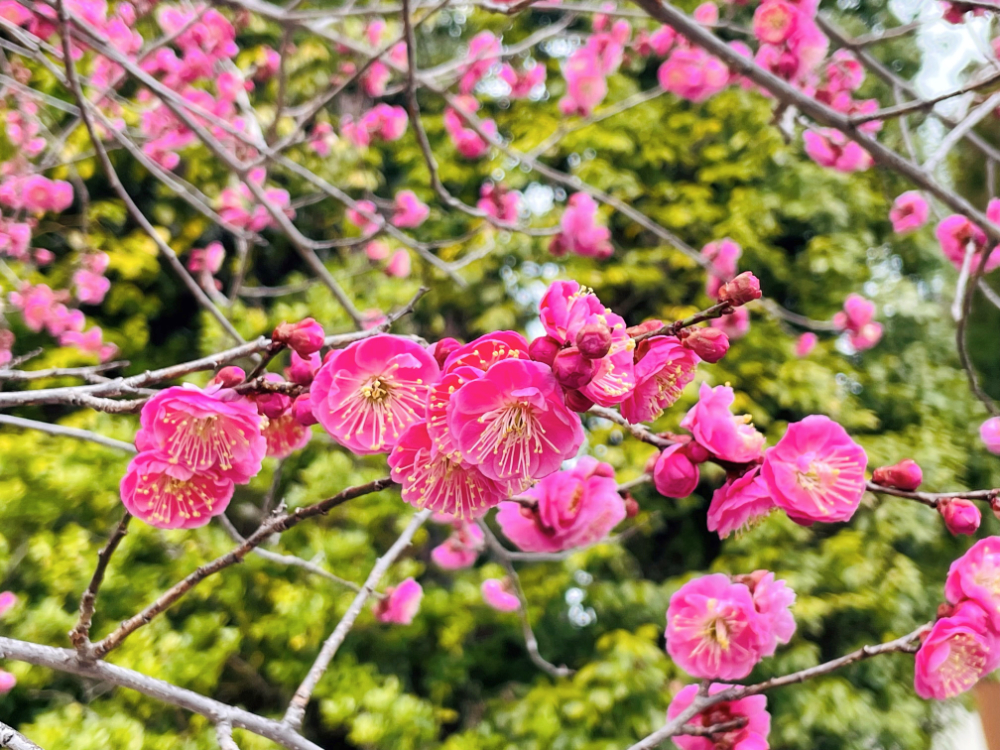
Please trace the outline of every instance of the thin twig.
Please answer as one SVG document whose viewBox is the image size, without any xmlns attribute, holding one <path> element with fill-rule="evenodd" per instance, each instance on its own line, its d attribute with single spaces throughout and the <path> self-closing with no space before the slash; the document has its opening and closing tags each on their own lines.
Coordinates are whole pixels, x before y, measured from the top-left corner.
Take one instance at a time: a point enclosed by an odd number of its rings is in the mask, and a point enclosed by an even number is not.
<svg viewBox="0 0 1000 750">
<path fill-rule="evenodd" d="M 66 437 L 92 442 L 103 446 L 134 454 L 136 450 L 133 444 L 106 437 L 90 431 L 23 418 L 0 414 L 0 423 L 22 428 L 36 430 L 57 436 Z"/>
<path fill-rule="evenodd" d="M 71 642 L 83 658 L 88 658 L 90 647 L 89 634 L 96 603 L 97 596 L 111 558 L 121 542 L 127 534 L 128 526 L 132 516 L 126 511 L 112 533 L 104 547 L 98 552 L 98 562 L 90 582 L 81 599 L 78 620 L 75 626 L 68 634 Z"/>
</svg>

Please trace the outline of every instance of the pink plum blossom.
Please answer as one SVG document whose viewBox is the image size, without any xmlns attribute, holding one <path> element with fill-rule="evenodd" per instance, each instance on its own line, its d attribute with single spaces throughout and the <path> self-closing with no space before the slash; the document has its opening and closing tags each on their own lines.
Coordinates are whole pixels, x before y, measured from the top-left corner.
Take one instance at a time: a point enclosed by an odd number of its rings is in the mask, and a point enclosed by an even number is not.
<svg viewBox="0 0 1000 750">
<path fill-rule="evenodd" d="M 937 508 L 942 517 L 949 532 L 955 535 L 973 535 L 979 528 L 982 518 L 981 512 L 973 501 L 957 498 L 946 498 L 939 501 Z"/>
<path fill-rule="evenodd" d="M 717 532 L 720 538 L 725 538 L 734 532 L 739 532 L 750 527 L 760 519 L 767 516 L 775 506 L 765 483 L 761 478 L 759 466 L 734 479 L 726 481 L 713 495 L 708 513 L 708 530 Z"/>
<path fill-rule="evenodd" d="M 788 644 L 796 630 L 796 624 L 790 609 L 796 599 L 796 595 L 784 580 L 776 580 L 774 573 L 764 570 L 758 570 L 748 576 L 737 576 L 735 580 L 744 583 L 750 589 L 756 610 L 766 624 L 761 650 L 762 656 L 767 657 L 773 656 L 779 644 Z"/>
<path fill-rule="evenodd" d="M 535 508 L 528 508 L 517 502 L 501 502 L 496 519 L 505 535 L 521 550 L 532 552 L 555 552 L 588 545 L 603 539 L 626 515 L 624 502 L 618 491 L 612 466 L 585 455 L 579 460 L 574 468 L 550 474 L 521 495 L 536 502 Z"/>
<path fill-rule="evenodd" d="M 828 129 L 806 130 L 803 135 L 806 154 L 819 165 L 847 173 L 865 170 L 872 166 L 873 162 L 871 155 L 861 146 L 855 142 L 849 140 L 839 131 Z"/>
<path fill-rule="evenodd" d="M 386 275 L 396 278 L 405 278 L 409 276 L 411 271 L 411 261 L 409 252 L 402 248 L 395 251 L 390 258 L 385 268 Z"/>
<path fill-rule="evenodd" d="M 220 242 L 212 242 L 204 248 L 196 248 L 191 250 L 188 259 L 187 267 L 193 273 L 199 273 L 206 272 L 211 275 L 218 273 L 222 266 L 225 256 L 225 250 L 223 246 Z"/>
<path fill-rule="evenodd" d="M 718 6 L 713 2 L 704 2 L 695 9 L 692 16 L 698 23 L 705 25 L 713 25 L 717 23 L 719 19 L 719 13 Z"/>
<path fill-rule="evenodd" d="M 448 409 L 448 426 L 464 460 L 477 466 L 486 476 L 499 481 L 539 479 L 557 470 L 562 461 L 574 456 L 582 443 L 584 435 L 579 418 L 565 406 L 561 390 L 548 367 L 539 363 L 517 359 L 505 359 L 492 366 L 482 377 L 465 384 L 453 394 Z"/>
<path fill-rule="evenodd" d="M 73 189 L 70 183 L 59 180 L 50 180 L 41 175 L 36 174 L 26 178 L 20 183 L 18 188 L 21 192 L 20 201 L 24 209 L 30 212 L 61 212 L 65 210 L 73 203 Z"/>
<path fill-rule="evenodd" d="M 460 155 L 468 159 L 477 159 L 487 155 L 491 144 L 475 130 L 468 126 L 459 111 L 468 114 L 475 113 L 479 108 L 479 102 L 474 98 L 467 95 L 457 98 L 456 107 L 449 107 L 445 110 L 443 119 L 445 129 Z M 495 121 L 491 119 L 479 120 L 479 128 L 490 138 L 496 138 L 498 133 Z"/>
<path fill-rule="evenodd" d="M 510 358 L 528 359 L 528 350 L 527 343 L 521 335 L 512 331 L 494 331 L 456 348 L 446 357 L 443 369 L 446 373 L 452 372 L 461 367 L 471 367 L 485 372 L 500 361 Z"/>
<path fill-rule="evenodd" d="M 73 281 L 76 299 L 82 304 L 98 305 L 102 302 L 110 287 L 110 281 L 103 276 L 81 268 L 73 274 Z"/>
<path fill-rule="evenodd" d="M 439 376 L 439 366 L 423 347 L 405 338 L 384 334 L 356 342 L 332 354 L 316 374 L 311 389 L 311 397 L 314 415 L 326 431 L 343 446 L 358 454 L 380 453 L 392 449 L 407 427 L 425 418 L 427 389 Z"/>
<path fill-rule="evenodd" d="M 961 215 L 955 214 L 945 218 L 937 225 L 935 233 L 945 256 L 957 269 L 962 269 L 968 249 L 974 251 L 971 262 L 971 268 L 978 268 L 982 253 L 989 242 L 983 230 Z M 990 253 L 984 271 L 991 272 L 1000 266 L 1000 250 L 994 248 Z M 992 207 L 995 201 L 990 201 Z"/>
<path fill-rule="evenodd" d="M 504 185 L 487 182 L 480 187 L 480 197 L 476 204 L 478 209 L 497 220 L 510 224 L 516 223 L 520 211 L 521 197 L 520 192 L 511 190 Z"/>
<path fill-rule="evenodd" d="M 500 71 L 500 76 L 510 87 L 509 97 L 513 99 L 520 99 L 527 98 L 534 89 L 544 85 L 546 78 L 546 69 L 544 65 L 537 62 L 531 67 L 518 71 L 508 64 L 504 64 Z"/>
<path fill-rule="evenodd" d="M 1000 417 L 992 417 L 982 423 L 980 427 L 980 438 L 989 452 L 1000 455 Z"/>
<path fill-rule="evenodd" d="M 488 579 L 481 584 L 481 591 L 484 601 L 495 610 L 503 612 L 514 612 L 521 608 L 520 600 L 512 590 L 512 586 L 508 580 Z"/>
<path fill-rule="evenodd" d="M 406 111 L 403 107 L 380 103 L 361 116 L 357 127 L 367 134 L 367 138 L 381 140 L 389 142 L 397 140 L 406 132 L 408 117 Z M 367 141 L 360 145 L 367 145 Z"/>
<path fill-rule="evenodd" d="M 308 143 L 310 147 L 317 155 L 325 158 L 331 154 L 333 146 L 337 142 L 337 137 L 333 131 L 332 125 L 327 122 L 319 122 L 314 126 L 310 135 Z"/>
<path fill-rule="evenodd" d="M 569 57 L 564 68 L 567 94 L 559 102 L 560 111 L 566 115 L 589 116 L 597 105 L 601 103 L 607 94 L 607 83 L 600 56 L 594 48 L 586 46 L 577 50 Z"/>
<path fill-rule="evenodd" d="M 927 222 L 929 214 L 929 205 L 919 191 L 908 191 L 901 194 L 896 198 L 890 211 L 889 217 L 893 227 L 893 231 L 900 234 L 918 229 Z"/>
<path fill-rule="evenodd" d="M 482 31 L 470 39 L 466 63 L 459 84 L 460 94 L 470 94 L 478 83 L 498 61 L 502 50 L 500 41 L 492 32 Z"/>
<path fill-rule="evenodd" d="M 180 464 L 171 456 L 156 450 L 143 450 L 133 458 L 121 482 L 121 497 L 126 508 L 130 513 L 146 523 L 155 527 L 168 529 L 201 527 L 226 510 L 234 490 L 233 480 L 219 475 L 213 470 L 193 471 L 189 466 Z"/>
<path fill-rule="evenodd" d="M 780 45 L 787 41 L 796 30 L 800 12 L 795 6 L 784 0 L 765 0 L 755 11 L 753 19 L 753 33 L 763 44 Z"/>
<path fill-rule="evenodd" d="M 446 513 L 458 519 L 473 519 L 481 516 L 505 496 L 502 485 L 487 477 L 475 465 L 463 461 L 460 455 L 439 450 L 433 443 L 425 422 L 418 422 L 407 429 L 397 442 L 388 459 L 391 477 L 402 486 L 402 499 L 418 508 L 429 508 L 439 513 Z"/>
<path fill-rule="evenodd" d="M 849 341 L 855 350 L 861 351 L 874 347 L 882 337 L 882 326 L 873 320 L 876 308 L 874 303 L 856 294 L 850 294 L 845 301 L 843 311 L 836 314 L 832 320 L 839 329 L 847 331 Z"/>
<path fill-rule="evenodd" d="M 144 404 L 140 416 L 141 427 L 136 436 L 136 447 L 141 451 L 158 450 L 162 460 L 196 474 L 213 471 L 222 478 L 243 484 L 259 472 L 266 449 L 266 441 L 261 432 L 261 419 L 254 404 L 227 389 L 213 392 L 203 391 L 190 385 L 171 387 L 159 392 Z"/>
<path fill-rule="evenodd" d="M 700 386 L 698 403 L 690 410 L 681 422 L 681 426 L 690 431 L 698 443 L 718 459 L 733 463 L 747 463 L 760 459 L 764 446 L 764 436 L 755 429 L 748 416 L 733 416 L 729 410 L 736 398 L 733 389 L 728 386 L 712 387 L 704 383 Z"/>
<path fill-rule="evenodd" d="M 5 591 L 0 594 L 0 616 L 2 616 L 13 607 L 17 604 L 17 597 L 12 591 Z"/>
<path fill-rule="evenodd" d="M 560 233 L 556 235 L 550 243 L 549 250 L 555 255 L 560 256 L 570 252 L 583 256 L 604 259 L 613 254 L 613 248 L 610 243 L 610 230 L 606 227 L 597 224 L 597 204 L 587 193 L 574 193 L 569 199 L 567 207 L 560 220 Z"/>
<path fill-rule="evenodd" d="M 420 226 L 427 218 L 429 214 L 429 207 L 419 199 L 413 191 L 405 190 L 396 194 L 393 204 L 393 214 L 390 223 L 399 228 L 414 228 Z"/>
<path fill-rule="evenodd" d="M 295 363 L 295 354 L 299 357 L 308 357 L 320 351 L 325 343 L 325 330 L 314 318 L 308 317 L 294 323 L 283 322 L 276 327 L 272 334 L 272 341 L 281 344 L 285 345 L 293 351 L 293 366 Z"/>
<path fill-rule="evenodd" d="M 376 602 L 374 610 L 375 616 L 380 622 L 395 624 L 410 625 L 419 611 L 423 592 L 422 587 L 412 578 L 408 578 L 395 587 L 387 588 L 383 599 Z"/>
<path fill-rule="evenodd" d="M 12 674 L 3 670 L 0 670 L 0 695 L 4 695 L 10 692 L 15 687 L 17 682 L 16 677 Z"/>
<path fill-rule="evenodd" d="M 676 664 L 694 677 L 705 679 L 740 679 L 747 676 L 762 657 L 762 642 L 767 636 L 767 624 L 755 608 L 751 593 L 746 585 L 732 582 L 727 575 L 711 574 L 690 581 L 682 586 L 671 598 L 666 617 L 666 633 L 667 651 Z"/>
<path fill-rule="evenodd" d="M 741 246 L 727 237 L 719 241 L 709 243 L 702 248 L 701 254 L 710 264 L 711 268 L 706 280 L 706 294 L 714 299 L 718 297 L 719 291 L 723 283 L 736 275 L 738 268 L 737 263 L 742 253 Z"/>
<path fill-rule="evenodd" d="M 750 313 L 748 309 L 744 307 L 737 307 L 731 314 L 710 320 L 710 327 L 718 330 L 724 333 L 730 341 L 738 340 L 747 334 L 750 328 Z"/>
<path fill-rule="evenodd" d="M 786 511 L 790 518 L 799 523 L 848 521 L 855 514 L 865 490 L 865 473 L 867 458 L 864 450 L 852 440 L 842 426 L 823 415 L 813 415 L 790 425 L 781 440 L 765 454 L 761 474 L 776 505 Z"/>
<path fill-rule="evenodd" d="M 768 750 L 767 739 L 770 729 L 770 716 L 766 709 L 767 700 L 765 695 L 755 695 L 736 700 L 717 703 L 690 719 L 687 723 L 694 726 L 707 727 L 730 723 L 742 718 L 747 720 L 744 726 L 708 737 L 688 735 L 678 735 L 671 738 L 673 742 L 681 750 Z M 688 685 L 679 692 L 671 702 L 667 712 L 667 719 L 672 720 L 693 703 L 698 693 L 698 685 Z M 714 683 L 709 688 L 710 697 L 733 686 L 723 683 Z"/>
<path fill-rule="evenodd" d="M 638 351 L 641 357 L 634 365 L 636 386 L 620 405 L 621 414 L 632 424 L 655 420 L 680 397 L 683 390 L 693 379 L 700 358 L 691 350 L 682 346 L 675 336 L 657 336 L 643 342 Z"/>
<path fill-rule="evenodd" d="M 447 570 L 454 570 L 466 568 L 472 566 L 485 545 L 483 532 L 477 525 L 464 522 L 455 522 L 452 533 L 445 542 L 433 549 L 431 555 L 432 560 L 441 568 Z"/>
<path fill-rule="evenodd" d="M 925 699 L 945 700 L 968 691 L 984 676 L 1000 666 L 1000 644 L 987 615 L 975 601 L 965 601 L 958 605 L 950 616 L 937 620 L 916 654 L 914 687 L 918 695 Z"/>
<path fill-rule="evenodd" d="M 872 478 L 875 483 L 885 486 L 910 491 L 916 490 L 922 482 L 923 476 L 921 468 L 913 459 L 904 459 L 893 465 L 880 467 L 874 469 Z"/>
<path fill-rule="evenodd" d="M 677 443 L 665 448 L 656 459 L 652 473 L 654 485 L 659 493 L 665 497 L 678 498 L 686 497 L 694 491 L 700 479 L 700 472 L 696 463 L 692 458 L 689 446 L 683 443 Z"/>
<path fill-rule="evenodd" d="M 805 332 L 796 340 L 795 353 L 798 358 L 803 358 L 809 355 L 818 343 L 818 338 L 816 334 L 812 332 Z"/>
<path fill-rule="evenodd" d="M 357 201 L 354 208 L 348 208 L 345 213 L 348 221 L 361 230 L 362 235 L 366 235 L 373 234 L 380 229 L 384 222 L 382 218 L 378 213 L 376 205 L 372 201 L 366 200 Z"/>
<path fill-rule="evenodd" d="M 971 600 L 979 605 L 988 615 L 994 631 L 1000 632 L 1000 537 L 993 536 L 979 541 L 964 555 L 952 563 L 946 580 L 945 593 L 947 600 L 953 604 L 959 604 L 965 599 Z"/>
<path fill-rule="evenodd" d="M 730 76 L 729 69 L 719 60 L 698 47 L 676 47 L 667 59 L 658 69 L 658 82 L 663 89 L 681 98 L 696 102 L 701 102 L 720 92 L 728 85 Z"/>
</svg>

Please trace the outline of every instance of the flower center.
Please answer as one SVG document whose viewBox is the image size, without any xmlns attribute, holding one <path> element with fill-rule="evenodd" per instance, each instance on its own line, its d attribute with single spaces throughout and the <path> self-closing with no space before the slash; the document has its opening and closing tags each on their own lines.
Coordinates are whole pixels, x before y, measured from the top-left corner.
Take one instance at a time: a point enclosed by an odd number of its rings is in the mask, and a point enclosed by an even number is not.
<svg viewBox="0 0 1000 750">
<path fill-rule="evenodd" d="M 390 396 L 388 383 L 384 383 L 379 377 L 375 377 L 361 388 L 361 394 L 370 404 L 382 403 Z"/>
</svg>

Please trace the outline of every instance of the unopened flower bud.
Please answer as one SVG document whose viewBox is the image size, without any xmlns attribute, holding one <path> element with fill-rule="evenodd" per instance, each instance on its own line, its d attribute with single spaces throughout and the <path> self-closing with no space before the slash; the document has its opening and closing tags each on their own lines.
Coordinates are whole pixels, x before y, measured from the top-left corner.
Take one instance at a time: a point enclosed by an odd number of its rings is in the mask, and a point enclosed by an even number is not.
<svg viewBox="0 0 1000 750">
<path fill-rule="evenodd" d="M 450 337 L 446 337 L 428 346 L 426 351 L 434 357 L 440 368 L 443 368 L 445 362 L 450 354 L 462 346 L 462 342 Z"/>
<path fill-rule="evenodd" d="M 718 297 L 721 302 L 727 302 L 735 307 L 741 306 L 762 296 L 759 281 L 752 272 L 743 272 L 730 281 L 723 284 L 718 293 Z"/>
<path fill-rule="evenodd" d="M 1000 498 L 996 497 L 990 498 L 990 505 L 991 509 L 999 521 L 1000 519 Z"/>
<path fill-rule="evenodd" d="M 290 397 L 281 393 L 262 393 L 254 396 L 253 400 L 255 401 L 259 413 L 265 416 L 269 419 L 276 419 L 280 417 L 293 405 Z"/>
<path fill-rule="evenodd" d="M 631 493 L 627 493 L 623 498 L 626 512 L 626 518 L 634 518 L 639 513 L 640 507 L 636 500 L 632 497 Z"/>
<path fill-rule="evenodd" d="M 297 352 L 293 351 L 291 357 L 291 365 L 286 369 L 285 373 L 288 380 L 299 385 L 307 386 L 311 384 L 315 373 L 321 365 L 321 359 L 318 353 L 314 353 L 306 357 L 301 357 Z"/>
<path fill-rule="evenodd" d="M 246 376 L 244 370 L 237 366 L 228 366 L 221 369 L 210 381 L 210 385 L 217 385 L 224 388 L 231 388 L 244 382 Z"/>
<path fill-rule="evenodd" d="M 533 340 L 529 345 L 528 350 L 531 359 L 545 364 L 552 365 L 553 361 L 561 348 L 561 344 L 553 338 L 549 336 L 543 336 Z"/>
<path fill-rule="evenodd" d="M 724 357 L 729 348 L 729 340 L 726 334 L 718 328 L 698 328 L 689 332 L 682 342 L 685 347 L 693 351 L 703 360 L 710 363 L 716 363 Z"/>
<path fill-rule="evenodd" d="M 955 606 L 949 603 L 940 603 L 937 609 L 936 619 L 941 619 L 952 616 L 955 610 Z"/>
<path fill-rule="evenodd" d="M 958 498 L 947 498 L 939 502 L 937 507 L 949 531 L 954 535 L 973 535 L 978 529 L 981 522 L 981 514 L 977 506 L 971 501 Z"/>
<path fill-rule="evenodd" d="M 594 402 L 578 390 L 565 391 L 565 402 L 567 407 L 573 411 L 580 413 L 588 412 L 590 408 L 594 406 Z"/>
<path fill-rule="evenodd" d="M 560 385 L 569 390 L 576 390 L 585 386 L 590 382 L 596 372 L 596 363 L 582 355 L 578 348 L 570 347 L 560 351 L 552 362 L 553 373 Z"/>
<path fill-rule="evenodd" d="M 602 321 L 583 325 L 576 336 L 576 345 L 583 356 L 589 359 L 601 359 L 609 353 L 612 343 L 611 331 L 607 324 Z"/>
<path fill-rule="evenodd" d="M 317 423 L 317 420 L 313 414 L 310 395 L 307 393 L 297 397 L 293 404 L 292 410 L 295 421 L 301 425 L 307 427 Z"/>
<path fill-rule="evenodd" d="M 922 471 L 918 464 L 911 459 L 905 459 L 894 465 L 876 468 L 873 473 L 873 481 L 877 484 L 907 491 L 917 490 L 922 481 Z"/>
<path fill-rule="evenodd" d="M 307 357 L 311 354 L 319 351 L 324 346 L 325 333 L 321 325 L 311 318 L 307 318 L 292 324 L 286 322 L 277 326 L 272 334 L 272 341 L 286 345 L 303 357 Z"/>
</svg>

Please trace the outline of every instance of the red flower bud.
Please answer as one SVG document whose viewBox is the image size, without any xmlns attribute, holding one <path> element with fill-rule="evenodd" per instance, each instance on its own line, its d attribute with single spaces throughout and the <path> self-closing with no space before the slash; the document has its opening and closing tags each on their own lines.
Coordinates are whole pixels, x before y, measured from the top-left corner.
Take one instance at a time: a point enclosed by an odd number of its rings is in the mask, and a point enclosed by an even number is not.
<svg viewBox="0 0 1000 750">
<path fill-rule="evenodd" d="M 231 388 L 244 382 L 246 376 L 244 370 L 237 366 L 227 366 L 218 371 L 209 382 L 210 385 L 218 385 L 224 388 Z"/>
<path fill-rule="evenodd" d="M 462 343 L 452 337 L 447 337 L 436 342 L 427 347 L 427 351 L 437 362 L 439 367 L 443 368 L 447 357 L 453 352 L 462 346 Z"/>
<path fill-rule="evenodd" d="M 307 427 L 317 423 L 317 420 L 313 414 L 310 395 L 308 393 L 298 396 L 294 402 L 292 407 L 294 419 L 301 425 Z"/>
<path fill-rule="evenodd" d="M 905 459 L 894 465 L 876 468 L 873 473 L 873 481 L 877 484 L 907 491 L 917 490 L 922 481 L 922 471 L 918 464 L 911 459 Z"/>
<path fill-rule="evenodd" d="M 949 531 L 954 535 L 972 535 L 977 531 L 981 522 L 981 514 L 977 506 L 972 501 L 956 498 L 947 498 L 939 502 L 937 507 Z"/>
<path fill-rule="evenodd" d="M 576 335 L 576 345 L 583 356 L 589 359 L 601 359 L 609 353 L 612 343 L 611 330 L 605 322 L 595 322 L 583 326 Z"/>
<path fill-rule="evenodd" d="M 596 363 L 582 355 L 577 347 L 570 347 L 560 351 L 552 362 L 552 369 L 557 381 L 565 388 L 569 390 L 576 390 L 585 386 L 590 382 L 596 371 Z"/>
<path fill-rule="evenodd" d="M 996 517 L 1000 520 L 1000 498 L 996 497 L 990 498 L 990 505 L 991 509 Z"/>
<path fill-rule="evenodd" d="M 567 407 L 573 411 L 580 413 L 587 412 L 594 404 L 594 402 L 578 390 L 565 391 L 565 402 Z"/>
<path fill-rule="evenodd" d="M 307 357 L 311 354 L 319 351 L 324 346 L 325 333 L 321 325 L 311 318 L 306 318 L 296 323 L 292 324 L 285 322 L 276 327 L 272 335 L 273 341 L 287 346 L 295 351 L 302 357 Z"/>
<path fill-rule="evenodd" d="M 321 360 L 318 353 L 314 353 L 305 358 L 300 356 L 297 352 L 293 351 L 291 357 L 291 365 L 285 371 L 286 377 L 289 381 L 300 385 L 307 386 L 311 384 L 315 373 L 321 365 Z"/>
<path fill-rule="evenodd" d="M 528 350 L 531 359 L 551 366 L 562 345 L 552 337 L 548 336 L 543 336 L 533 340 L 529 345 Z"/>
<path fill-rule="evenodd" d="M 639 505 L 629 492 L 623 497 L 626 513 L 626 518 L 634 518 L 638 513 L 640 509 Z"/>
<path fill-rule="evenodd" d="M 724 357 L 729 348 L 729 340 L 726 334 L 719 329 L 711 328 L 698 328 L 689 332 L 682 342 L 685 347 L 693 351 L 703 360 L 710 363 L 716 363 Z"/>
<path fill-rule="evenodd" d="M 955 610 L 955 606 L 948 603 L 940 603 L 937 609 L 936 618 L 941 619 L 952 616 Z"/>
<path fill-rule="evenodd" d="M 752 272 L 743 272 L 730 281 L 723 284 L 718 293 L 718 297 L 721 302 L 727 302 L 735 307 L 741 306 L 762 296 L 759 281 Z"/>
</svg>

